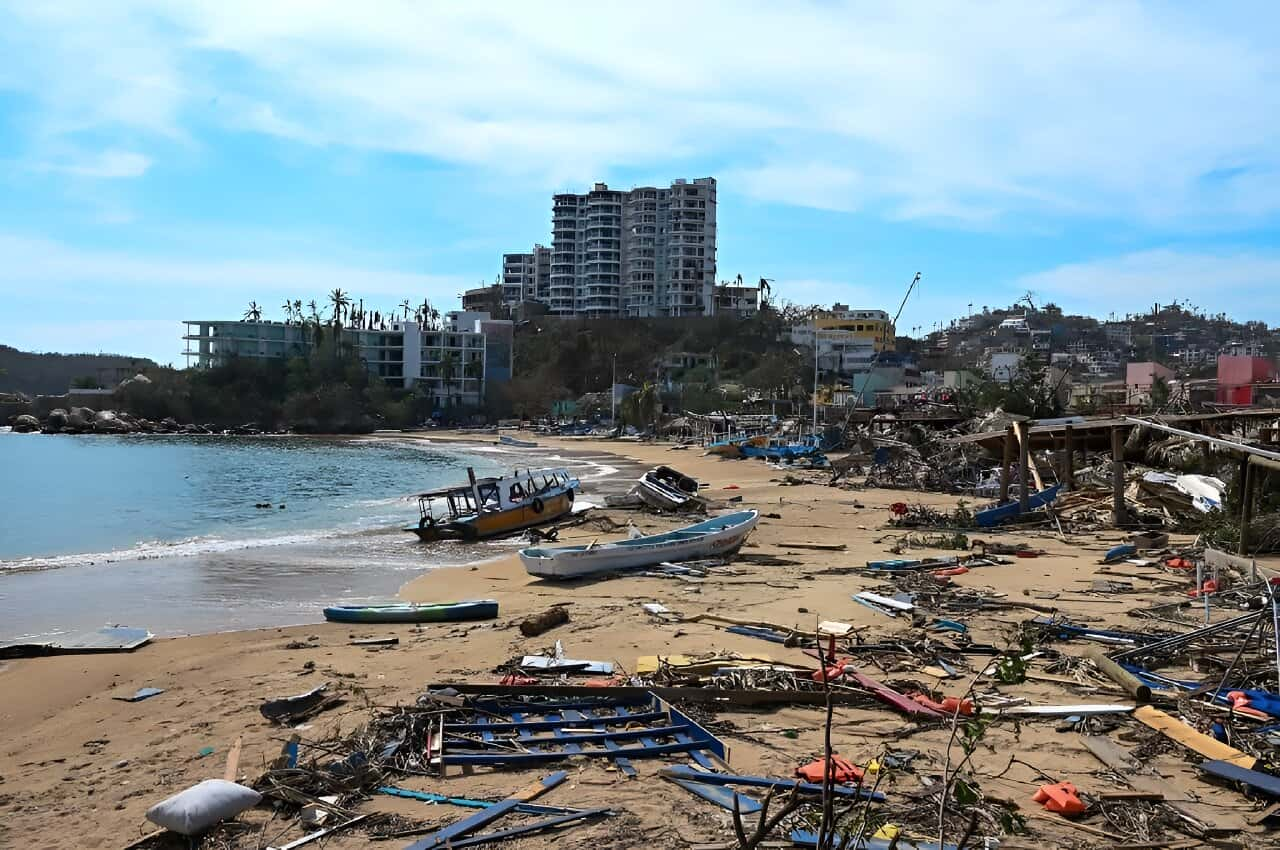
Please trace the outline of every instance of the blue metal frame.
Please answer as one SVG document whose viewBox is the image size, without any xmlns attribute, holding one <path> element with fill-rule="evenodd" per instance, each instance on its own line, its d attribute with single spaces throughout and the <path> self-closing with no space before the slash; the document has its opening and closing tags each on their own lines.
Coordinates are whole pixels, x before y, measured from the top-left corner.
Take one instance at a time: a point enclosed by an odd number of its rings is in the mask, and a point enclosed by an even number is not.
<svg viewBox="0 0 1280 850">
<path fill-rule="evenodd" d="M 714 768 L 713 756 L 726 763 L 729 751 L 722 741 L 691 719 L 650 693 L 645 698 L 612 696 L 605 692 L 599 698 L 539 703 L 535 700 L 490 699 L 480 695 L 472 703 L 477 715 L 463 722 L 444 724 L 444 747 L 437 763 L 444 765 L 537 765 L 575 756 L 611 758 L 628 777 L 636 774 L 627 759 L 687 753 L 705 767 Z M 609 731 L 610 726 L 646 724 L 646 728 Z M 527 750 L 519 753 L 505 746 L 514 742 Z M 584 727 L 592 731 L 576 733 L 567 730 Z M 460 737 L 479 733 L 480 740 Z M 639 707 L 641 711 L 628 711 L 626 706 Z M 552 733 L 535 737 L 534 732 Z M 639 745 L 625 745 L 639 740 Z M 587 748 L 584 744 L 601 745 Z"/>
</svg>

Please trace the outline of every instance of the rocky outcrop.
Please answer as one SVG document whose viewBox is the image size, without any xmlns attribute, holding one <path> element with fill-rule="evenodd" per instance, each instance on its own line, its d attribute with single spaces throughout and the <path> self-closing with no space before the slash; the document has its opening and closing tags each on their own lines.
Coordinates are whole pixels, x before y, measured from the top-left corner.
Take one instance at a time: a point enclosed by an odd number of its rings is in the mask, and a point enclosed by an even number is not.
<svg viewBox="0 0 1280 850">
<path fill-rule="evenodd" d="M 82 433 L 92 430 L 96 412 L 92 409 L 85 407 L 72 407 L 68 414 L 64 429 L 67 433 Z"/>
<path fill-rule="evenodd" d="M 23 414 L 14 418 L 12 426 L 13 431 L 20 433 L 27 433 L 39 431 L 41 426 L 39 421 L 36 417 L 29 414 Z"/>
<path fill-rule="evenodd" d="M 132 433 L 135 429 L 131 421 L 113 411 L 100 411 L 95 415 L 93 423 L 93 432 L 103 434 L 113 434 Z"/>
<path fill-rule="evenodd" d="M 44 433 L 61 433 L 66 427 L 68 419 L 68 413 L 65 409 L 57 408 L 50 412 L 46 418 L 43 429 Z"/>
</svg>

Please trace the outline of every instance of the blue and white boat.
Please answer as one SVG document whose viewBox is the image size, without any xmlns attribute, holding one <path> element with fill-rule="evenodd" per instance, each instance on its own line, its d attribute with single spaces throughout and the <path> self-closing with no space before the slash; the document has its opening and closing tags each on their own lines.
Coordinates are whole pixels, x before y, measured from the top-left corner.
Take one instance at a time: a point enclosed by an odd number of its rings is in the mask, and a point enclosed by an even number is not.
<svg viewBox="0 0 1280 850">
<path fill-rule="evenodd" d="M 731 513 L 666 533 L 602 544 L 528 548 L 520 550 L 519 556 L 528 573 L 541 578 L 563 580 L 681 561 L 720 556 L 737 550 L 757 524 L 760 513 L 754 510 Z"/>
<path fill-rule="evenodd" d="M 747 443 L 740 446 L 740 451 L 743 457 L 753 458 L 758 457 L 773 460 L 784 460 L 805 457 L 818 453 L 820 449 L 819 440 L 812 437 L 805 438 L 798 442 L 779 437 L 772 437 L 762 445 Z"/>
</svg>

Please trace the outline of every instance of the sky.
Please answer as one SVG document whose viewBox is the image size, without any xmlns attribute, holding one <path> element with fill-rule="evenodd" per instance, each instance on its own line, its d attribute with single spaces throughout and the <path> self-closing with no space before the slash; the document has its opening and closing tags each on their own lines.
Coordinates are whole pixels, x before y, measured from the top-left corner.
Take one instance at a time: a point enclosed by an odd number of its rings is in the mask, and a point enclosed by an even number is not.
<svg viewBox="0 0 1280 850">
<path fill-rule="evenodd" d="M 285 299 L 318 300 L 339 286 L 374 308 L 424 300 L 454 310 L 461 290 L 495 279 L 503 253 L 550 241 L 551 195 L 603 181 L 620 188 L 707 176 L 718 179 L 719 277 L 773 278 L 775 297 L 798 303 L 846 303 L 895 311 L 916 271 L 923 275 L 898 324 L 905 335 L 1024 295 L 1102 318 L 1176 301 L 1280 325 L 1280 7 L 1269 3 L 1041 2 L 754 2 L 435 2 L 291 0 L 126 0 L 46 3 L 0 0 L 0 342 L 29 350 L 121 352 L 182 365 L 181 319 L 238 318 L 253 299 L 278 319 Z"/>
</svg>

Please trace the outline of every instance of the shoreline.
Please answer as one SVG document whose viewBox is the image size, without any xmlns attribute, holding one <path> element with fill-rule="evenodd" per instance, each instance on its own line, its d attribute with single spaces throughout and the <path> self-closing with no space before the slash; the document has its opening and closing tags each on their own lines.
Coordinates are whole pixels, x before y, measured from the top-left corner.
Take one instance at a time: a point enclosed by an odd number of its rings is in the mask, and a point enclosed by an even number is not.
<svg viewBox="0 0 1280 850">
<path fill-rule="evenodd" d="M 812 667 L 803 651 L 724 631 L 692 618 L 703 612 L 812 630 L 819 619 L 847 622 L 869 643 L 921 641 L 919 629 L 852 602 L 852 593 L 883 588 L 887 580 L 850 569 L 874 558 L 955 554 L 921 547 L 901 556 L 888 553 L 905 531 L 885 528 L 890 503 L 906 501 L 951 509 L 960 497 L 898 490 L 848 490 L 817 483 L 781 486 L 782 472 L 757 461 L 735 461 L 649 444 L 598 440 L 577 447 L 643 467 L 666 462 L 704 482 L 706 496 L 761 511 L 763 519 L 741 553 L 779 559 L 775 567 L 738 559 L 729 571 L 696 583 L 635 575 L 565 584 L 532 579 L 513 556 L 429 571 L 406 582 L 399 592 L 409 600 L 497 598 L 500 616 L 492 621 L 411 625 L 314 624 L 160 640 L 127 655 L 54 657 L 0 662 L 0 722 L 8 733 L 0 754 L 0 817 L 11 839 L 53 848 L 117 848 L 151 828 L 141 817 L 148 806 L 201 779 L 220 774 L 227 749 L 242 737 L 241 771 L 251 782 L 278 753 L 285 729 L 267 724 L 257 711 L 260 702 L 328 683 L 350 702 L 306 722 L 303 739 L 325 738 L 335 726 L 349 731 L 366 716 L 361 705 L 411 704 L 429 682 L 495 683 L 509 658 L 545 651 L 559 640 L 569 657 L 613 661 L 624 674 L 636 670 L 638 656 L 732 651 Z M 979 535 L 987 540 L 1027 540 L 1047 554 L 957 575 L 953 584 L 1056 608 L 1072 621 L 1135 629 L 1127 610 L 1169 598 L 1159 587 L 1117 597 L 1077 593 L 1091 582 L 1101 553 L 1121 536 L 1116 531 L 1059 539 L 1056 534 L 1027 530 Z M 545 798 L 550 805 L 598 805 L 623 809 L 645 842 L 674 847 L 725 840 L 731 833 L 718 811 L 657 777 L 660 760 L 638 760 L 639 779 L 629 780 L 599 761 L 567 761 L 572 786 Z M 1095 793 L 1117 787 L 1073 735 L 1056 731 L 1054 720 L 993 724 L 973 767 L 984 794 L 1017 801 L 1024 815 L 1041 811 L 1029 801 L 1041 771 Z M 711 712 L 716 731 L 732 746 L 732 772 L 787 777 L 822 750 L 822 711 L 794 706 L 765 711 L 720 707 Z M 861 763 L 882 753 L 887 741 L 920 752 L 914 771 L 896 774 L 882 790 L 900 802 L 919 789 L 918 776 L 941 771 L 948 743 L 948 728 L 923 727 L 871 702 L 838 708 L 834 751 Z M 404 778 L 406 787 L 497 800 L 546 773 L 532 768 Z M 1253 808 L 1235 791 L 1202 783 L 1179 751 L 1153 756 L 1170 794 L 1197 794 L 1224 819 L 1242 816 Z M 1059 681 L 1030 679 L 1016 686 L 984 685 L 1043 704 L 1114 701 L 1115 694 L 1068 687 Z M 870 657 L 857 661 L 872 676 L 950 693 L 968 681 L 939 679 L 946 672 L 909 657 L 894 667 L 878 671 Z M 1037 615 L 1025 608 L 963 616 L 973 642 L 1005 646 L 1009 628 Z M 460 813 L 381 796 L 360 804 L 358 809 L 454 821 Z M 566 603 L 570 622 L 537 637 L 524 638 L 516 626 L 525 616 Z M 683 519 L 604 509 L 598 515 L 648 532 L 686 523 Z M 1053 846 L 1081 838 L 1071 825 L 1027 819 L 1038 845 Z M 621 537 L 602 519 L 564 530 L 565 543 Z M 607 822 L 575 830 L 574 846 L 615 841 L 617 826 Z M 333 836 L 325 846 L 345 850 L 383 846 L 357 831 Z M 139 704 L 110 699 L 148 685 L 166 692 Z M 400 643 L 386 647 L 352 646 L 353 638 L 396 637 Z M 660 602 L 679 616 L 663 621 L 645 613 L 646 602 Z M 521 847 L 551 848 L 553 836 L 522 838 Z M 788 543 L 843 544 L 843 549 L 811 550 Z M 255 825 L 266 822 L 266 812 L 241 816 Z M 202 745 L 215 748 L 207 759 L 197 756 Z M 296 828 L 273 844 L 302 836 Z M 1014 752 L 1023 762 L 1005 767 Z"/>
</svg>

